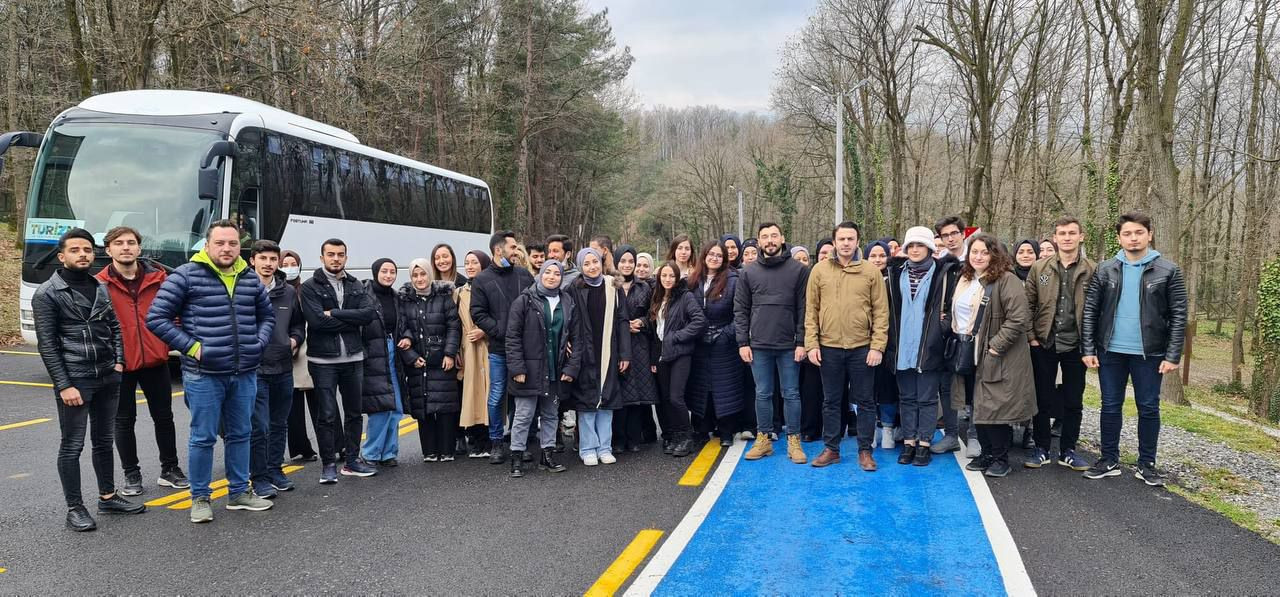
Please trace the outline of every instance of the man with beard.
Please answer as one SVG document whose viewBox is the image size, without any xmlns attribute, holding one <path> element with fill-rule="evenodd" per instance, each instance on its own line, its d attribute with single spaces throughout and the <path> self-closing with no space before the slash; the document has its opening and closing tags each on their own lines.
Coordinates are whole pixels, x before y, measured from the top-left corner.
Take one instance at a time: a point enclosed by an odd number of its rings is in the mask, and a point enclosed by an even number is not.
<svg viewBox="0 0 1280 597">
<path fill-rule="evenodd" d="M 807 356 L 804 346 L 804 330 L 806 291 L 809 269 L 792 258 L 781 229 L 776 223 L 768 222 L 759 225 L 757 238 L 762 255 L 759 260 L 743 267 L 735 297 L 735 330 L 741 359 L 751 365 L 756 385 L 756 410 L 758 429 L 755 443 L 743 458 L 755 460 L 772 454 L 774 373 L 778 376 L 784 401 L 784 413 L 789 457 L 795 464 L 805 464 L 808 460 L 801 447 L 800 434 L 801 405 L 799 387 L 799 365 Z"/>
</svg>

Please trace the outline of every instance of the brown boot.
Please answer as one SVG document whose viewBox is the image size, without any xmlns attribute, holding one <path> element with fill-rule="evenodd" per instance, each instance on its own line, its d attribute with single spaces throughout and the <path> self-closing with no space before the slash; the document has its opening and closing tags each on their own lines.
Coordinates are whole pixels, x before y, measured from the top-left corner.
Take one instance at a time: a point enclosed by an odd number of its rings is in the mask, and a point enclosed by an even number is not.
<svg viewBox="0 0 1280 597">
<path fill-rule="evenodd" d="M 795 434 L 790 434 L 787 436 L 788 450 L 788 456 L 793 463 L 798 464 L 807 464 L 807 457 L 803 450 L 800 436 Z"/>
<path fill-rule="evenodd" d="M 824 448 L 822 452 L 812 463 L 812 467 L 823 467 L 840 462 L 840 453 L 832 450 L 828 448 Z"/>
<path fill-rule="evenodd" d="M 871 451 L 859 451 L 859 464 L 862 469 L 867 472 L 873 472 L 877 470 L 877 465 L 874 459 Z"/>
<path fill-rule="evenodd" d="M 749 460 L 756 460 L 773 454 L 772 442 L 768 433 L 758 433 L 752 447 L 744 454 L 744 459 Z"/>
</svg>

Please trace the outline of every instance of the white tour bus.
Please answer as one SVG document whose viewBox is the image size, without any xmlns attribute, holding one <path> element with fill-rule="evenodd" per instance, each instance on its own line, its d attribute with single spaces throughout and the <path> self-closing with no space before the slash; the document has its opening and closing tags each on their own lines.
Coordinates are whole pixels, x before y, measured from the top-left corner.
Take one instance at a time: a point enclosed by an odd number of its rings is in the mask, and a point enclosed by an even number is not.
<svg viewBox="0 0 1280 597">
<path fill-rule="evenodd" d="M 346 241 L 351 273 L 365 278 L 374 259 L 390 257 L 402 268 L 401 283 L 412 258 L 426 257 L 436 243 L 450 243 L 459 259 L 469 250 L 485 249 L 494 224 L 488 185 L 480 180 L 365 146 L 349 132 L 244 98 L 193 91 L 140 90 L 97 95 L 58 115 L 45 134 L 15 133 L 0 136 L 0 157 L 9 146 L 39 146 L 28 199 L 20 301 L 20 330 L 26 342 L 36 343 L 30 302 L 35 290 L 57 268 L 56 239 L 70 227 L 85 227 L 100 241 L 112 226 L 129 225 L 143 234 L 143 255 L 168 268 L 179 266 L 202 248 L 205 231 L 214 218 L 236 218 L 250 239 L 270 239 L 302 256 L 304 280 L 320 267 L 321 242 L 334 236 Z M 109 262 L 102 253 L 96 266 Z"/>
</svg>

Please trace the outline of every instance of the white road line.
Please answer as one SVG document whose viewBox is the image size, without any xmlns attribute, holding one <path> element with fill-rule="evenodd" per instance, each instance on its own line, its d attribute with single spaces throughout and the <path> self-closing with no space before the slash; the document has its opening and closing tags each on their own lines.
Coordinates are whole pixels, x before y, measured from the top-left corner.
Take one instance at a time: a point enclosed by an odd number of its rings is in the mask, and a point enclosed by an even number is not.
<svg viewBox="0 0 1280 597">
<path fill-rule="evenodd" d="M 683 551 L 709 513 L 727 484 L 748 443 L 739 438 L 725 453 L 715 472 L 689 511 L 642 570 L 637 575 L 636 579 L 628 588 L 624 595 L 628 597 L 648 596 L 653 592 Z"/>
<path fill-rule="evenodd" d="M 964 468 L 965 462 L 960 452 L 954 452 L 955 460 L 965 478 L 978 509 L 989 541 L 1001 573 L 1006 593 L 1016 597 L 1035 596 L 1036 592 L 1028 575 L 1017 546 L 981 472 L 968 471 Z"/>
</svg>

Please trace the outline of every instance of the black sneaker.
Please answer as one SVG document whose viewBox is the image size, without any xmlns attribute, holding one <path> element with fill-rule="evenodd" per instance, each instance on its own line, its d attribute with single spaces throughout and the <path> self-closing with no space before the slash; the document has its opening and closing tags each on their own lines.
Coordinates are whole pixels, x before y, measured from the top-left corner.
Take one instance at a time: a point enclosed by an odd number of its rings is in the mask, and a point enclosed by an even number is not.
<svg viewBox="0 0 1280 597">
<path fill-rule="evenodd" d="M 1165 484 L 1163 477 L 1155 468 L 1154 464 L 1144 463 L 1139 463 L 1137 470 L 1134 475 L 1137 479 L 1141 480 L 1149 486 L 1158 487 L 1163 487 Z"/>
<path fill-rule="evenodd" d="M 189 481 L 180 467 L 176 466 L 163 471 L 157 481 L 157 485 L 178 489 L 189 489 L 190 485 Z"/>
<path fill-rule="evenodd" d="M 965 469 L 969 471 L 980 472 L 986 471 L 992 464 L 992 459 L 984 455 L 973 459 L 969 463 L 965 465 Z"/>
<path fill-rule="evenodd" d="M 126 515 L 140 514 L 146 511 L 146 506 L 139 503 L 135 504 L 124 499 L 117 494 L 113 494 L 111 498 L 105 499 L 99 499 L 97 509 L 100 514 L 128 514 Z"/>
<path fill-rule="evenodd" d="M 66 527 L 77 532 L 82 532 L 93 531 L 97 529 L 96 523 L 85 507 L 81 505 L 69 509 L 66 519 Z"/>
<path fill-rule="evenodd" d="M 662 450 L 663 454 L 668 455 L 672 455 L 674 448 L 673 442 L 668 440 L 662 440 Z"/>
<path fill-rule="evenodd" d="M 1107 477 L 1118 476 L 1122 474 L 1119 463 L 1106 458 L 1100 458 L 1082 475 L 1088 479 L 1101 479 Z"/>
<path fill-rule="evenodd" d="M 929 446 L 916 446 L 914 458 L 912 464 L 916 466 L 927 466 L 931 463 L 932 453 L 929 449 Z"/>
<path fill-rule="evenodd" d="M 376 475 L 377 469 L 360 459 L 356 459 L 347 463 L 340 468 L 340 473 L 345 476 L 368 477 Z"/>
<path fill-rule="evenodd" d="M 338 472 L 336 463 L 329 463 L 322 466 L 322 474 L 318 482 L 325 485 L 336 484 L 338 481 Z"/>
<path fill-rule="evenodd" d="M 119 495 L 130 496 L 136 496 L 141 495 L 144 491 L 142 484 L 142 476 L 140 470 L 125 473 L 125 481 L 123 485 L 119 490 Z"/>
<path fill-rule="evenodd" d="M 984 474 L 989 477 L 1004 477 L 1008 475 L 1010 471 L 1008 463 L 1002 460 L 993 460 L 984 471 Z"/>
<path fill-rule="evenodd" d="M 397 467 L 398 463 L 397 459 L 393 458 L 389 458 L 377 462 L 377 465 L 381 467 Z"/>
<path fill-rule="evenodd" d="M 915 456 L 916 446 L 904 444 L 901 452 L 897 460 L 898 464 L 903 465 L 907 465 L 912 464 Z"/>
</svg>

